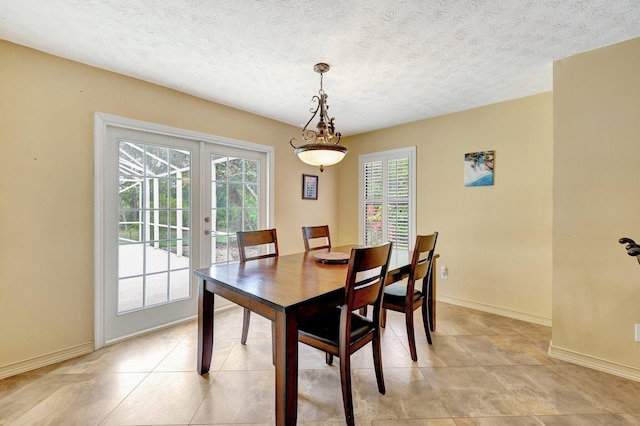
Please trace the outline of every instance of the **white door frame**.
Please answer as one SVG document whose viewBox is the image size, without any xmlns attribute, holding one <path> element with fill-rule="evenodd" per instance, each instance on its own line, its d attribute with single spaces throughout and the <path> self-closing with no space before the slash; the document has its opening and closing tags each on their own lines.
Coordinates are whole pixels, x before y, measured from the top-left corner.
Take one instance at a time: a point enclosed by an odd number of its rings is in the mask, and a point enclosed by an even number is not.
<svg viewBox="0 0 640 426">
<path fill-rule="evenodd" d="M 104 176 L 107 165 L 105 151 L 107 130 L 108 126 L 142 131 L 197 141 L 204 144 L 209 143 L 257 151 L 265 153 L 267 158 L 266 184 L 267 192 L 266 223 L 271 227 L 274 222 L 274 171 L 275 149 L 269 146 L 192 131 L 98 112 L 94 116 L 94 308 L 95 312 L 94 341 L 94 350 L 99 349 L 105 345 L 104 320 L 104 301 L 105 287 L 104 278 L 105 258 L 104 211 L 106 207 L 105 202 Z M 204 239 L 201 239 L 200 258 L 192 260 L 197 267 L 209 266 L 203 254 Z M 202 224 L 192 221 L 193 232 L 201 232 Z M 191 194 L 202 201 L 203 194 Z M 206 159 L 201 156 L 201 171 Z"/>
</svg>

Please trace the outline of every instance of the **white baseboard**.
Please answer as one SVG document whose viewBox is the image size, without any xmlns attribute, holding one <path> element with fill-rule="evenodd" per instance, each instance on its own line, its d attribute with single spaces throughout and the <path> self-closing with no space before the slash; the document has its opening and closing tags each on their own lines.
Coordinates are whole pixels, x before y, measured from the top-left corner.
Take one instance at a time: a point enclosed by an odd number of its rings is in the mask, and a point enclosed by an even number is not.
<svg viewBox="0 0 640 426">
<path fill-rule="evenodd" d="M 548 353 L 551 357 L 575 364 L 579 365 L 600 371 L 617 376 L 640 382 L 640 369 L 609 361 L 597 358 L 592 356 L 553 346 L 553 342 L 551 342 L 549 348 Z"/>
<path fill-rule="evenodd" d="M 0 367 L 0 379 L 2 379 L 50 365 L 90 353 L 94 351 L 94 343 L 92 341 L 86 343 L 29 359 Z"/>
<path fill-rule="evenodd" d="M 552 326 L 552 322 L 551 318 L 547 318 L 512 310 L 507 309 L 491 305 L 445 296 L 438 295 L 437 300 L 447 303 L 477 310 L 511 318 L 550 327 Z"/>
<path fill-rule="evenodd" d="M 548 353 L 551 357 L 617 376 L 640 382 L 640 369 L 609 361 L 584 354 L 556 347 L 550 342 Z M 510 310 L 494 306 L 446 296 L 438 296 L 437 300 L 454 305 L 461 306 L 533 323 L 551 327 L 553 323 L 551 319 Z"/>
</svg>

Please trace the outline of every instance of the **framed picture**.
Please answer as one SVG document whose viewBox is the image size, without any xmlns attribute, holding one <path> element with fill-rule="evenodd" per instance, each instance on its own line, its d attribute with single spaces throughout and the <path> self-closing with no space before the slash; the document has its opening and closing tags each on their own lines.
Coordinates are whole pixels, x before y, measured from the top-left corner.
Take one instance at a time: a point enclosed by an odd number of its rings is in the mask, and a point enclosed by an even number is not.
<svg viewBox="0 0 640 426">
<path fill-rule="evenodd" d="M 490 186 L 494 185 L 494 164 L 495 151 L 484 151 L 480 152 L 466 153 L 464 157 L 464 187 L 479 186 Z"/>
<path fill-rule="evenodd" d="M 318 196 L 318 176 L 314 175 L 302 174 L 302 199 L 306 199 L 317 200 Z"/>
</svg>

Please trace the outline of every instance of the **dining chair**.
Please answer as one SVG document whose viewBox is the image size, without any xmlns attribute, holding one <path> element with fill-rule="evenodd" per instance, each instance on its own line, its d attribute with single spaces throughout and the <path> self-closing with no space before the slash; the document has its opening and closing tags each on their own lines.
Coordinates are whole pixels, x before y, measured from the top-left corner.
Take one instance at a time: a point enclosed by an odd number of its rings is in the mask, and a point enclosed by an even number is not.
<svg viewBox="0 0 640 426">
<path fill-rule="evenodd" d="M 305 251 L 308 252 L 314 250 L 327 249 L 331 249 L 331 241 L 330 236 L 329 229 L 328 225 L 323 225 L 319 226 L 308 226 L 302 227 L 302 231 L 305 248 Z M 319 239 L 323 239 L 320 242 Z"/>
<path fill-rule="evenodd" d="M 379 393 L 385 394 L 385 388 L 382 367 L 380 333 L 381 311 L 384 287 L 392 246 L 390 242 L 379 246 L 355 248 L 351 250 L 345 287 L 345 300 L 343 305 L 317 314 L 299 324 L 298 339 L 303 343 L 340 358 L 340 372 L 344 410 L 347 424 L 354 425 L 350 360 L 350 355 L 371 341 L 372 345 L 374 365 Z M 372 319 L 362 316 L 354 311 L 368 304 L 374 305 Z"/>
<path fill-rule="evenodd" d="M 279 255 L 276 229 L 265 229 L 267 230 L 245 231 L 237 231 L 237 241 L 239 252 L 240 262 L 243 263 L 252 260 L 272 257 L 276 257 Z M 244 307 L 243 324 L 241 340 L 242 345 L 246 344 L 250 321 L 250 310 Z"/>
<path fill-rule="evenodd" d="M 331 243 L 329 229 L 328 225 L 321 225 L 319 226 L 307 226 L 302 228 L 303 239 L 305 247 L 305 252 L 323 249 L 331 249 Z M 333 357 L 330 353 L 326 353 L 326 364 L 331 365 L 333 361 Z M 366 306 L 362 312 L 366 316 Z M 323 239 L 319 243 L 319 239 Z"/>
<path fill-rule="evenodd" d="M 417 236 L 412 258 L 409 274 L 406 285 L 402 283 L 395 283 L 385 287 L 382 308 L 382 327 L 386 326 L 386 313 L 387 309 L 404 313 L 411 359 L 417 362 L 417 354 L 415 342 L 414 321 L 413 312 L 421 306 L 423 323 L 428 343 L 433 344 L 429 330 L 428 305 L 427 301 L 429 286 L 433 277 L 433 259 L 438 232 L 433 234 Z M 417 289 L 415 283 L 422 279 L 422 289 Z"/>
</svg>

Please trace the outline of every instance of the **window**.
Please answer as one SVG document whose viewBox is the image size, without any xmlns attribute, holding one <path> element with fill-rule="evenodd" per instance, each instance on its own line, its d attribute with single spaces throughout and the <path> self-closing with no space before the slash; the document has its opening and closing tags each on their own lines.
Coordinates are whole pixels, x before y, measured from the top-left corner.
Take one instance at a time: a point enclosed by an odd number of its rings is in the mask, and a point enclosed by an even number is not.
<svg viewBox="0 0 640 426">
<path fill-rule="evenodd" d="M 412 147 L 360 156 L 360 240 L 366 245 L 377 245 L 391 240 L 397 248 L 411 249 L 415 235 L 415 147 Z"/>
</svg>

